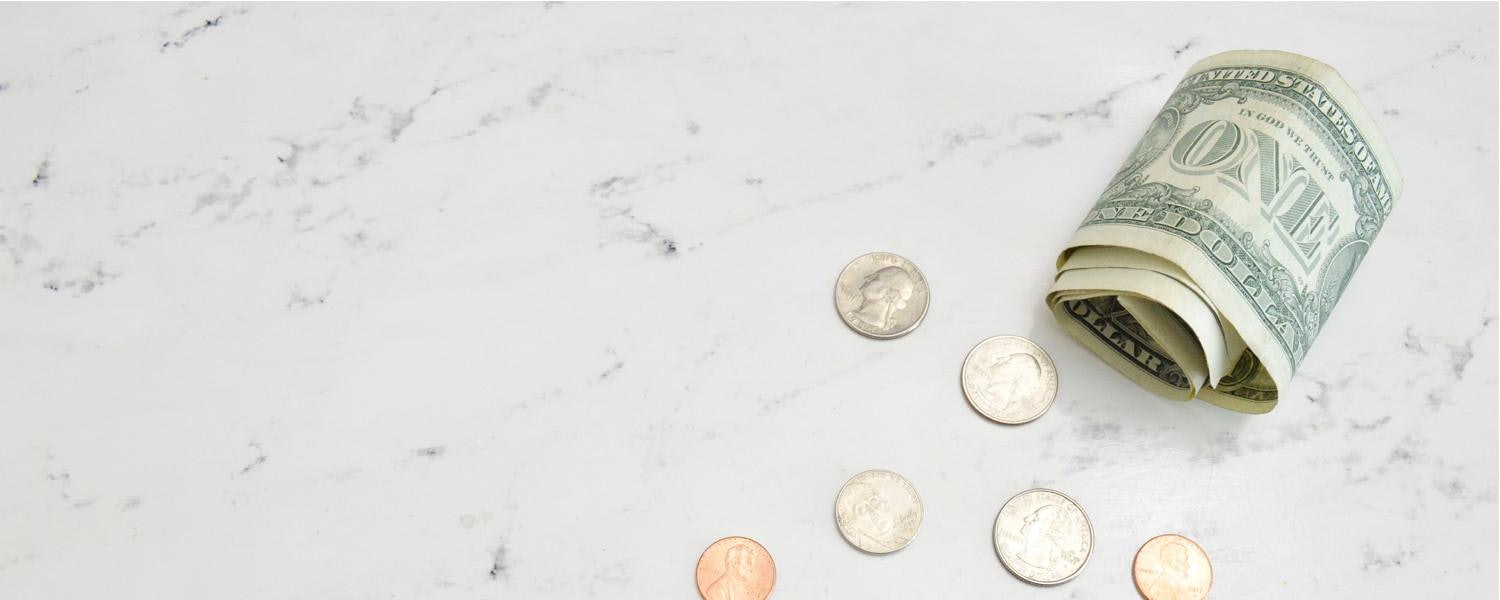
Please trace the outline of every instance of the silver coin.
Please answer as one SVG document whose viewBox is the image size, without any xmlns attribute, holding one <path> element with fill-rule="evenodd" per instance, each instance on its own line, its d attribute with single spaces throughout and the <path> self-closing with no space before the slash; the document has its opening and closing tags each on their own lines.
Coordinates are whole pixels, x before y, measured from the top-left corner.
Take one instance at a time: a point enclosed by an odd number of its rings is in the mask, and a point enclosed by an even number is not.
<svg viewBox="0 0 1500 600">
<path fill-rule="evenodd" d="M 1082 570 L 1092 552 L 1093 544 L 1092 526 L 1086 514 L 1072 498 L 1054 490 L 1038 488 L 1019 493 L 1005 503 L 996 519 L 994 530 L 994 543 L 998 556 L 1006 568 L 1018 577 L 1033 584 L 1046 585 L 1060 584 L 1073 578 Z"/>
<path fill-rule="evenodd" d="M 880 554 L 893 552 L 907 546 L 915 536 L 920 526 L 924 512 L 921 500 L 911 483 L 899 474 L 879 469 L 861 472 L 847 481 L 838 493 L 835 505 L 835 519 L 840 532 L 849 543 L 866 552 Z"/>
<path fill-rule="evenodd" d="M 962 388 L 968 401 L 976 410 L 989 419 L 1006 424 L 1022 424 L 1037 419 L 1049 409 L 1055 399 L 1057 390 L 1057 372 L 1049 356 L 1038 346 L 1026 338 L 1004 335 L 984 339 L 970 351 L 964 361 L 961 377 Z"/>
<path fill-rule="evenodd" d="M 922 321 L 928 307 L 929 295 L 928 283 L 914 264 L 905 258 L 891 253 L 875 252 L 855 258 L 840 272 L 835 289 L 835 304 L 840 316 L 849 327 L 866 336 L 878 339 L 888 339 L 898 337 L 910 332 Z"/>
</svg>

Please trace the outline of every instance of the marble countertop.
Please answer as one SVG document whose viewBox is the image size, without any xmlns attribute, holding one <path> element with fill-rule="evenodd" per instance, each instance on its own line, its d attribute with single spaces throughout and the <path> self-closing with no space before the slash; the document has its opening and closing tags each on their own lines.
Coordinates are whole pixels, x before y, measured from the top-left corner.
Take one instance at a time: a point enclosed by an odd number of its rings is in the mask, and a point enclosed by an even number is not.
<svg viewBox="0 0 1500 600">
<path fill-rule="evenodd" d="M 756 537 L 777 559 L 777 598 L 1128 598 L 1133 552 L 1155 533 L 1186 533 L 1214 558 L 1216 598 L 1495 597 L 1497 576 L 1496 5 L 546 5 L 0 5 L 0 363 L 0 598 L 693 598 L 696 557 L 722 535 Z M 1276 411 L 1259 417 L 1159 399 L 1133 386 L 1069 338 L 1042 306 L 1058 251 L 1188 65 L 1219 50 L 1264 47 L 1297 51 L 1334 64 L 1355 87 L 1389 139 L 1408 184 L 1393 216 Z M 1036 484 L 1076 497 L 1094 521 L 1097 549 L 1079 578 L 1056 588 L 1029 587 L 996 560 L 989 529 L 1003 500 Z M 967 407 L 956 380 L 971 344 L 1001 332 L 1029 336 L 1051 352 L 1062 378 L 1057 404 L 1034 424 L 993 425 Z M 851 257 L 880 248 L 911 257 L 932 282 L 927 320 L 910 336 L 882 343 L 851 333 L 832 310 L 832 280 Z M 840 538 L 831 515 L 834 493 L 852 473 L 885 467 L 908 477 L 924 497 L 927 516 L 913 545 L 891 556 L 863 555 Z"/>
</svg>

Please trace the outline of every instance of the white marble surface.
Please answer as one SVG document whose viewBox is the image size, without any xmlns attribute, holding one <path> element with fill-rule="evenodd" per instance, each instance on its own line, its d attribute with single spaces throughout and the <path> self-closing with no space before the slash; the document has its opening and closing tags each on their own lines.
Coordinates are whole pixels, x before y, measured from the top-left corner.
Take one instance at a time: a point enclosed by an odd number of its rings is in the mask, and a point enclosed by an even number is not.
<svg viewBox="0 0 1500 600">
<path fill-rule="evenodd" d="M 8 5 L 0 14 L 0 530 L 0 598 L 691 598 L 697 554 L 724 534 L 757 537 L 778 559 L 777 598 L 1130 598 L 1129 560 L 1148 536 L 1174 530 L 1195 537 L 1215 559 L 1217 598 L 1496 597 L 1496 5 L 979 6 L 227 5 Z M 1257 418 L 1157 399 L 1132 386 L 1064 335 L 1041 305 L 1058 249 L 1191 61 L 1245 46 L 1297 50 L 1338 66 L 1377 117 L 1408 181 L 1405 196 L 1278 410 Z M 1075 496 L 1094 519 L 1098 547 L 1082 576 L 1058 588 L 1033 588 L 1008 575 L 994 556 L 988 531 L 1003 499 L 1037 483 Z M 1050 350 L 1062 375 L 1060 398 L 1046 417 L 1023 427 L 994 426 L 968 409 L 955 380 L 969 345 L 998 332 L 1028 335 Z M 833 277 L 849 258 L 879 248 L 912 257 L 932 280 L 933 306 L 912 336 L 878 343 L 846 330 L 830 306 Z M 840 539 L 831 517 L 833 495 L 848 475 L 875 466 L 904 473 L 924 495 L 928 516 L 912 546 L 884 558 L 860 554 Z"/>
</svg>

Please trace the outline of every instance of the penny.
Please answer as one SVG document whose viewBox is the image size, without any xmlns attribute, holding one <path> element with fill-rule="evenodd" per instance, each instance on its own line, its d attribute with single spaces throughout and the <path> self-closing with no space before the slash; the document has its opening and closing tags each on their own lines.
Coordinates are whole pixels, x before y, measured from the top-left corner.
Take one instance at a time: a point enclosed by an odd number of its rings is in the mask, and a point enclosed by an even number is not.
<svg viewBox="0 0 1500 600">
<path fill-rule="evenodd" d="M 1093 545 L 1092 526 L 1086 514 L 1073 499 L 1058 491 L 1038 488 L 1019 493 L 1004 503 L 996 519 L 993 538 L 996 551 L 1003 565 L 1016 576 L 1030 583 L 1042 585 L 1060 584 L 1073 578 L 1081 571 L 1090 556 Z"/>
<path fill-rule="evenodd" d="M 911 483 L 899 474 L 883 470 L 869 470 L 857 474 L 845 483 L 838 493 L 835 505 L 835 518 L 840 532 L 846 540 L 857 548 L 869 553 L 882 554 L 893 552 L 907 546 L 918 532 L 923 516 L 923 506 L 920 498 Z"/>
<path fill-rule="evenodd" d="M 720 539 L 709 546 L 699 558 L 696 569 L 696 583 L 703 600 L 764 600 L 770 596 L 776 580 L 776 568 L 772 557 L 761 544 L 749 538 L 733 536 Z"/>
<path fill-rule="evenodd" d="M 929 293 L 928 283 L 914 264 L 905 258 L 891 253 L 875 252 L 858 257 L 845 266 L 838 278 L 835 289 L 835 305 L 840 316 L 850 328 L 866 336 L 877 339 L 889 339 L 899 337 L 912 331 L 922 320 L 928 307 Z"/>
<path fill-rule="evenodd" d="M 1207 598 L 1213 579 L 1212 566 L 1208 556 L 1200 546 L 1190 539 L 1177 534 L 1163 534 L 1148 540 L 1136 554 L 1133 565 L 1133 579 L 1141 595 L 1148 600 L 1201 600 Z"/>
<path fill-rule="evenodd" d="M 1023 337 L 1003 335 L 985 339 L 971 349 L 964 361 L 961 376 L 961 384 L 967 400 L 980 413 L 991 420 L 1007 424 L 1022 424 L 1037 419 L 1048 410 L 1056 397 L 1057 377 L 1055 367 L 1049 356 L 1036 344 Z"/>
</svg>

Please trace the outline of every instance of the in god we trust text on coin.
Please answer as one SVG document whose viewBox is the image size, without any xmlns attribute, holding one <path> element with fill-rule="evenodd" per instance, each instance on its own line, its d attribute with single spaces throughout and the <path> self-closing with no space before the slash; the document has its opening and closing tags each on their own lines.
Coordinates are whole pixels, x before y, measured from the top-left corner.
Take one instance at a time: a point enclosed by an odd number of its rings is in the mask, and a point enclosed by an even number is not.
<svg viewBox="0 0 1500 600">
<path fill-rule="evenodd" d="M 929 298 L 928 283 L 914 264 L 905 258 L 891 253 L 875 252 L 858 257 L 845 266 L 837 279 L 835 291 L 835 306 L 842 320 L 852 329 L 866 336 L 877 339 L 889 339 L 899 337 L 911 331 L 921 322 L 927 310 Z"/>
</svg>

